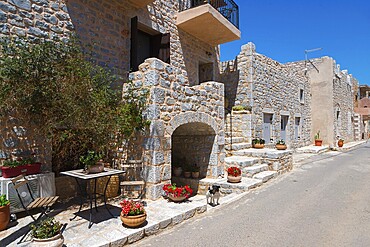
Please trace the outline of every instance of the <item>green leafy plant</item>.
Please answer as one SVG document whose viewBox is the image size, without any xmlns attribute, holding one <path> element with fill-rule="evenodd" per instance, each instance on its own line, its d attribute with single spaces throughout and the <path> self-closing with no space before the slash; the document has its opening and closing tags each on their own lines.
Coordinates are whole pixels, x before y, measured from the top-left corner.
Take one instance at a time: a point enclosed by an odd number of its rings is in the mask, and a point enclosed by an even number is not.
<svg viewBox="0 0 370 247">
<path fill-rule="evenodd" d="M 4 195 L 0 195 L 0 207 L 6 206 L 7 205 L 11 203 L 9 202 L 11 201 L 7 200 L 6 195 L 2 194 Z"/>
<path fill-rule="evenodd" d="M 320 130 L 315 134 L 314 138 L 315 140 L 319 140 L 320 138 Z"/>
<path fill-rule="evenodd" d="M 103 158 L 103 154 L 99 153 L 97 153 L 94 151 L 89 150 L 85 155 L 80 156 L 79 160 L 84 167 L 87 168 L 92 166 L 96 164 L 97 162 L 98 161 Z"/>
<path fill-rule="evenodd" d="M 265 144 L 265 140 L 261 138 L 254 138 L 253 140 L 252 138 L 252 142 L 253 146 L 255 144 Z"/>
<path fill-rule="evenodd" d="M 30 225 L 31 230 L 31 234 L 34 238 L 41 239 L 45 239 L 53 237 L 59 234 L 61 230 L 62 225 L 57 221 L 53 218 L 48 217 L 40 222 L 39 223 Z"/>
<path fill-rule="evenodd" d="M 23 163 L 19 161 L 15 160 L 6 160 L 3 162 L 3 166 L 6 167 L 12 167 L 10 168 L 17 167 L 23 165 Z"/>
<path fill-rule="evenodd" d="M 285 145 L 285 141 L 281 139 L 282 140 L 279 140 L 275 143 L 278 145 Z"/>
<path fill-rule="evenodd" d="M 120 146 L 124 140 L 132 137 L 135 132 L 144 130 L 151 123 L 144 118 L 143 112 L 146 108 L 148 90 L 136 87 L 131 81 L 125 82 L 108 68 L 97 65 L 88 53 L 84 51 L 72 36 L 69 41 L 51 41 L 41 40 L 37 43 L 32 43 L 29 39 L 20 39 L 2 38 L 0 45 L 0 114 L 4 116 L 16 115 L 21 121 L 37 127 L 38 134 L 51 141 L 53 170 L 56 174 L 61 171 L 77 168 L 80 164 L 79 157 L 91 149 L 104 154 L 108 158 L 111 150 Z"/>
<path fill-rule="evenodd" d="M 232 109 L 234 111 L 244 111 L 242 110 L 251 111 L 252 109 L 252 107 L 251 106 L 239 105 L 235 105 L 237 106 L 233 106 Z"/>
</svg>

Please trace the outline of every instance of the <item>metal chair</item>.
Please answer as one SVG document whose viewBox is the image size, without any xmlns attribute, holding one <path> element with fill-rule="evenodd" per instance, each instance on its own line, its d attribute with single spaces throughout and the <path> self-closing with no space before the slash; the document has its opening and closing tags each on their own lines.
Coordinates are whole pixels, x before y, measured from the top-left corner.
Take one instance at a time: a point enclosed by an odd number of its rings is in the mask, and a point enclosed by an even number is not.
<svg viewBox="0 0 370 247">
<path fill-rule="evenodd" d="M 126 191 L 127 193 L 127 197 L 132 197 L 136 191 L 138 195 L 137 198 L 142 198 L 144 194 L 145 188 L 145 181 L 143 178 L 143 171 L 144 173 L 143 165 L 143 161 L 141 160 L 128 160 L 123 164 L 121 165 L 121 169 L 125 170 L 125 174 L 123 177 L 123 181 L 120 182 L 121 192 L 124 196 Z"/>
<path fill-rule="evenodd" d="M 47 212 L 50 207 L 53 206 L 59 197 L 60 196 L 44 197 L 40 197 L 34 198 L 29 185 L 27 180 L 24 175 L 20 175 L 12 179 L 13 186 L 17 193 L 20 202 L 22 206 L 25 210 L 29 216 L 31 216 L 35 223 L 44 215 L 48 216 L 47 215 Z M 21 193 L 25 193 L 25 191 L 29 191 L 28 192 L 32 200 L 33 201 L 29 202 L 26 206 L 26 202 L 22 199 Z M 30 210 L 34 210 L 32 209 L 41 209 L 41 214 L 36 218 L 34 217 L 30 211 Z M 24 186 L 28 187 L 27 188 L 27 190 L 23 190 L 21 191 L 23 192 L 18 191 Z"/>
<path fill-rule="evenodd" d="M 39 197 L 35 198 L 33 195 L 29 184 L 27 179 L 23 174 L 16 177 L 11 180 L 15 190 L 16 190 L 19 200 L 22 206 L 25 210 L 29 216 L 31 216 L 34 221 L 34 223 L 37 223 L 44 215 L 47 216 L 47 212 L 51 206 L 53 206 L 59 197 L 60 196 L 46 197 Z M 21 194 L 27 193 L 27 191 L 29 195 L 31 199 L 31 200 L 28 204 L 23 200 Z M 34 217 L 30 211 L 30 210 L 34 210 L 32 209 L 41 209 L 41 211 L 40 215 L 36 218 Z M 29 229 L 29 230 L 25 232 L 25 233 L 18 243 L 19 244 L 22 242 L 29 232 L 30 228 Z M 20 192 L 21 188 L 23 190 Z M 22 188 L 26 187 L 26 189 Z"/>
</svg>

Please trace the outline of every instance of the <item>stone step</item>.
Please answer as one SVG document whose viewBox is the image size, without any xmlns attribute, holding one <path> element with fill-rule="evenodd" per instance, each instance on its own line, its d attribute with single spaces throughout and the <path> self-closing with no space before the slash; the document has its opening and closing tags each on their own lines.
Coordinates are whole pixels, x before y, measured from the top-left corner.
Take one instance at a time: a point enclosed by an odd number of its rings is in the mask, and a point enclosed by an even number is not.
<svg viewBox="0 0 370 247">
<path fill-rule="evenodd" d="M 278 159 L 288 155 L 292 155 L 293 151 L 291 150 L 280 150 L 269 148 L 258 149 L 252 148 L 247 148 L 249 149 L 245 149 L 233 151 L 233 155 L 238 156 L 258 157 L 262 158 L 273 159 Z"/>
<path fill-rule="evenodd" d="M 255 165 L 243 168 L 242 169 L 242 175 L 248 177 L 253 177 L 255 174 L 260 173 L 266 171 L 268 171 L 268 164 L 255 164 Z"/>
<path fill-rule="evenodd" d="M 264 184 L 266 182 L 272 178 L 276 176 L 277 176 L 277 172 L 275 171 L 264 171 L 259 173 L 258 173 L 253 176 L 254 180 L 255 179 L 261 180 Z"/>
<path fill-rule="evenodd" d="M 226 145 L 231 143 L 232 140 L 232 144 L 235 144 L 244 142 L 244 138 L 242 137 L 231 137 L 233 138 L 229 137 L 225 137 L 225 141 Z"/>
<path fill-rule="evenodd" d="M 249 143 L 238 143 L 234 144 L 234 142 L 231 146 L 232 150 L 235 151 L 244 149 L 252 147 L 251 146 L 251 144 Z M 225 149 L 230 151 L 230 145 L 225 145 Z"/>
<path fill-rule="evenodd" d="M 212 185 L 219 185 L 220 187 L 220 191 L 222 194 L 241 193 L 262 185 L 264 183 L 259 179 L 258 179 L 243 177 L 241 181 L 238 183 L 231 183 L 227 182 L 227 178 L 215 179 L 201 179 L 199 182 L 199 187 L 202 188 L 207 188 Z"/>
<path fill-rule="evenodd" d="M 231 156 L 225 158 L 225 164 L 228 166 L 238 166 L 242 168 L 245 167 L 251 166 L 255 164 L 259 163 L 259 159 L 257 158 L 242 156 Z"/>
</svg>

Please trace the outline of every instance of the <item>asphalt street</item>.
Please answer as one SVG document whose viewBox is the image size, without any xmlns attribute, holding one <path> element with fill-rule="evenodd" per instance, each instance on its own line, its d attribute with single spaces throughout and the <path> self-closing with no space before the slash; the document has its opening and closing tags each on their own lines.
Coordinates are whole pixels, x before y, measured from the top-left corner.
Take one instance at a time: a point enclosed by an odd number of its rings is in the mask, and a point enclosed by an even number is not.
<svg viewBox="0 0 370 247">
<path fill-rule="evenodd" d="M 204 247 L 225 246 L 354 246 L 370 246 L 370 142 L 346 152 L 329 152 L 304 161 L 301 165 L 296 167 L 290 172 L 248 193 L 238 200 L 225 205 L 218 206 L 214 209 L 190 221 L 174 227 L 159 234 L 142 240 L 131 246 L 200 246 Z"/>
</svg>

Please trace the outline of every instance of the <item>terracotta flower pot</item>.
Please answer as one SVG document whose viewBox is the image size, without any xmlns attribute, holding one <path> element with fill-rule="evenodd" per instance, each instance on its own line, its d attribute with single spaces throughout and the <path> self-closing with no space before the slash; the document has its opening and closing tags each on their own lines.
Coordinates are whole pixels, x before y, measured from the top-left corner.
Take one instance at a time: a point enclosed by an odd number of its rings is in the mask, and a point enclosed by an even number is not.
<svg viewBox="0 0 370 247">
<path fill-rule="evenodd" d="M 198 172 L 192 172 L 191 174 L 193 179 L 194 178 L 199 178 L 200 174 L 199 170 Z"/>
<path fill-rule="evenodd" d="M 146 218 L 147 216 L 145 211 L 144 214 L 132 216 L 126 216 L 122 215 L 122 213 L 120 214 L 120 218 L 122 222 L 125 226 L 132 227 L 137 227 L 141 225 L 146 221 Z"/>
<path fill-rule="evenodd" d="M 284 144 L 276 144 L 276 149 L 279 150 L 286 150 L 287 148 L 288 147 Z"/>
<path fill-rule="evenodd" d="M 186 196 L 175 197 L 171 194 L 168 194 L 168 197 L 171 201 L 176 202 L 181 202 L 185 200 L 186 198 Z"/>
<path fill-rule="evenodd" d="M 182 172 L 182 168 L 180 167 L 174 167 L 174 176 L 178 177 L 181 176 Z"/>
<path fill-rule="evenodd" d="M 191 176 L 191 172 L 187 171 L 184 172 L 184 177 L 186 178 L 190 178 Z"/>
<path fill-rule="evenodd" d="M 324 142 L 320 139 L 315 139 L 315 146 L 322 146 L 322 142 Z"/>
<path fill-rule="evenodd" d="M 5 230 L 9 222 L 10 218 L 10 204 L 7 204 L 7 205 L 0 207 L 0 230 Z"/>
<path fill-rule="evenodd" d="M 42 246 L 55 247 L 59 247 L 63 246 L 64 240 L 64 238 L 62 234 L 60 232 L 59 234 L 53 237 L 45 239 L 41 239 L 33 238 L 33 242 L 34 242 L 36 246 Z"/>
<path fill-rule="evenodd" d="M 104 170 L 104 163 L 99 162 L 95 165 L 93 165 L 89 167 L 88 168 L 86 172 L 88 173 L 86 174 L 91 174 L 103 172 Z"/>
<path fill-rule="evenodd" d="M 338 147 L 343 147 L 344 143 L 344 141 L 338 141 Z"/>
<path fill-rule="evenodd" d="M 253 146 L 252 144 L 253 148 L 260 149 L 264 148 L 264 144 L 253 144 Z"/>
<path fill-rule="evenodd" d="M 231 183 L 236 183 L 240 182 L 242 177 L 240 176 L 235 177 L 235 176 L 228 175 L 227 177 L 227 181 Z"/>
</svg>

